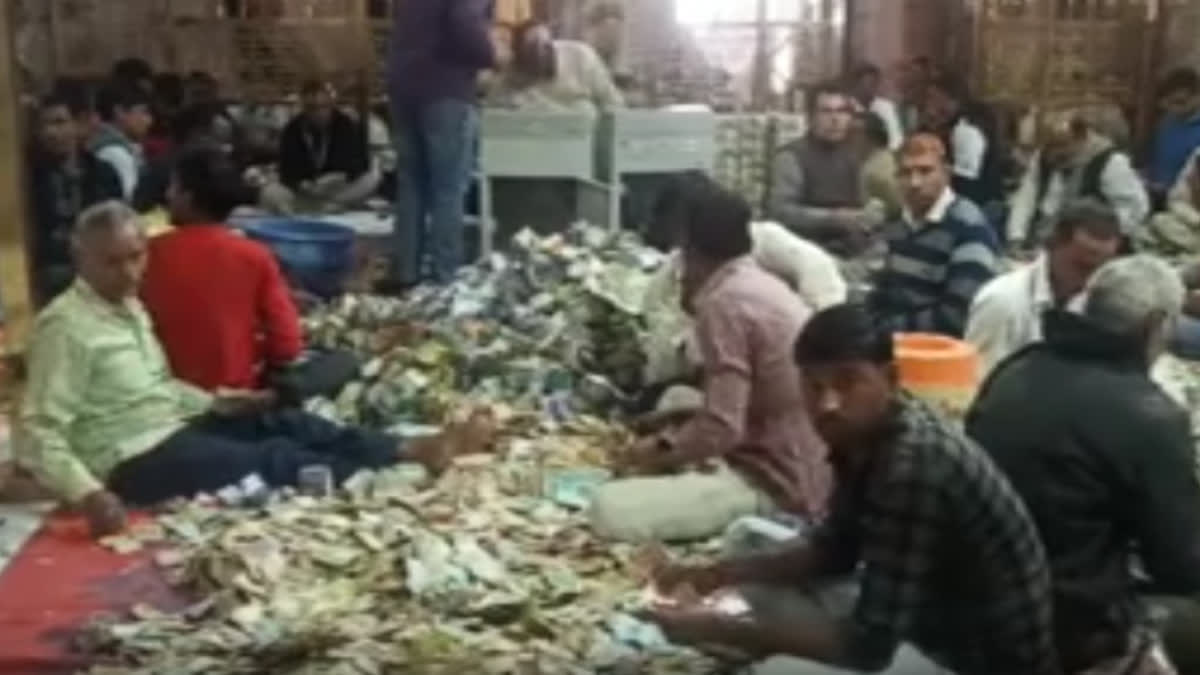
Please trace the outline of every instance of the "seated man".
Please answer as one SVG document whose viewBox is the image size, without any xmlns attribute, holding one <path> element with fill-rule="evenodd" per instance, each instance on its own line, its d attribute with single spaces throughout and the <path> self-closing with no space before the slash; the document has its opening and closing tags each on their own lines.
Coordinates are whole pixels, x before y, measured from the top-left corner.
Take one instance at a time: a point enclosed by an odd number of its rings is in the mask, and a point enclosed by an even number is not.
<svg viewBox="0 0 1200 675">
<path fill-rule="evenodd" d="M 965 328 L 969 309 L 977 291 L 994 276 L 999 266 L 996 235 L 977 206 L 952 191 L 944 144 L 936 136 L 921 134 L 907 140 L 900 155 L 900 179 L 905 205 L 903 217 L 884 226 L 888 249 L 885 265 L 871 298 L 871 304 L 893 330 L 904 332 L 926 332 L 961 337 Z"/>
<path fill-rule="evenodd" d="M 337 108 L 334 91 L 330 85 L 316 81 L 305 83 L 301 93 L 303 111 L 285 127 L 280 141 L 279 160 L 280 185 L 273 185 L 264 190 L 263 201 L 268 208 L 285 213 L 300 211 L 334 211 L 363 206 L 367 200 L 374 196 L 381 180 L 380 174 L 372 165 L 361 125 Z"/>
<path fill-rule="evenodd" d="M 653 435 L 639 442 L 626 459 L 628 469 L 650 476 L 617 481 L 600 487 L 593 495 L 590 521 L 599 535 L 624 540 L 687 540 L 716 535 L 737 518 L 782 510 L 813 519 L 822 515 L 830 485 L 823 447 L 809 423 L 789 349 L 811 311 L 784 283 L 759 267 L 750 256 L 753 245 L 749 230 L 750 208 L 743 199 L 713 184 L 690 201 L 684 224 L 682 300 L 696 318 L 696 338 L 703 363 L 703 407 L 678 432 Z M 715 471 L 703 471 L 715 463 Z"/>
<path fill-rule="evenodd" d="M 100 90 L 97 97 L 97 106 L 102 122 L 89 142 L 88 148 L 97 158 L 111 166 L 121 181 L 123 199 L 129 200 L 133 197 L 145 164 L 141 144 L 153 125 L 152 102 L 148 92 L 135 84 L 122 81 L 115 81 Z"/>
<path fill-rule="evenodd" d="M 1036 527 L 1018 494 L 984 452 L 926 404 L 898 389 L 891 332 L 860 306 L 842 304 L 812 318 L 796 343 L 795 352 L 810 414 L 829 447 L 838 487 L 829 518 L 808 536 L 771 551 L 692 568 L 662 565 L 654 577 L 660 593 L 673 594 L 689 585 L 702 596 L 727 588 L 743 591 L 751 612 L 734 618 L 679 598 L 681 604 L 651 608 L 650 615 L 676 644 L 727 646 L 756 658 L 789 656 L 807 660 L 777 671 L 807 675 L 858 672 L 932 675 L 946 670 L 961 674 L 1023 675 L 1060 673 L 1054 648 L 1051 581 Z M 847 578 L 858 569 L 858 593 L 817 592 L 819 582 Z M 846 595 L 858 596 L 850 608 Z"/>
<path fill-rule="evenodd" d="M 152 164 L 166 157 L 172 150 L 172 129 L 173 123 L 183 106 L 184 86 L 182 77 L 176 73 L 162 72 L 154 75 L 152 91 L 152 110 L 154 117 L 154 123 L 142 144 L 146 161 Z"/>
<path fill-rule="evenodd" d="M 978 348 L 985 372 L 990 371 L 1002 361 L 1025 346 L 1042 339 L 1042 315 L 1049 310 L 1076 304 L 1077 298 L 1094 272 L 1118 254 L 1121 242 L 1121 230 L 1116 214 L 1108 206 L 1094 199 L 1082 199 L 1067 205 L 1059 214 L 1045 250 L 1036 261 L 994 279 L 981 289 L 973 302 L 966 332 L 966 340 Z"/>
<path fill-rule="evenodd" d="M 384 467 L 404 459 L 422 463 L 435 473 L 447 466 L 451 436 L 422 439 L 407 445 L 381 434 L 339 427 L 296 410 L 266 414 L 260 412 L 270 397 L 254 392 L 224 390 L 214 396 L 174 378 L 136 293 L 145 263 L 147 243 L 134 212 L 120 203 L 107 202 L 87 210 L 80 218 L 73 240 L 79 273 L 76 283 L 39 315 L 32 337 L 28 384 L 19 415 L 20 459 L 47 488 L 88 515 L 97 534 L 116 532 L 124 523 L 122 503 L 145 505 L 220 489 L 255 474 L 272 486 L 295 485 L 301 467 L 326 464 L 339 483 L 361 469 Z"/>
<path fill-rule="evenodd" d="M 239 235 L 226 225 L 228 215 L 251 197 L 230 157 L 218 148 L 201 146 L 184 152 L 174 164 L 168 204 L 175 231 L 152 240 L 141 295 L 175 376 L 204 390 L 263 388 L 268 371 L 295 363 L 303 348 L 301 323 L 288 286 L 272 253 L 264 246 Z"/>
<path fill-rule="evenodd" d="M 671 182 L 659 195 L 653 210 L 653 218 L 646 236 L 647 243 L 662 251 L 671 252 L 668 261 L 658 269 L 646 291 L 642 306 L 647 327 L 644 347 L 647 357 L 645 384 L 652 385 L 688 378 L 701 368 L 695 348 L 693 323 L 682 306 L 682 263 L 679 249 L 692 200 L 712 189 L 713 181 L 703 173 L 688 173 Z M 808 306 L 817 310 L 845 302 L 848 289 L 835 260 L 821 248 L 795 235 L 776 223 L 756 222 L 751 224 L 752 254 L 758 264 L 788 285 Z"/>
<path fill-rule="evenodd" d="M 223 115 L 220 107 L 212 104 L 196 104 L 180 110 L 173 119 L 171 143 L 165 155 L 148 163 L 140 181 L 131 204 L 138 213 L 149 214 L 168 207 L 168 192 L 174 167 L 181 156 L 191 148 L 206 145 L 218 147 L 232 155 L 236 152 L 235 141 L 236 131 Z"/>
<path fill-rule="evenodd" d="M 1089 124 L 1076 116 L 1064 113 L 1047 115 L 1039 135 L 1043 142 L 1040 152 L 1035 154 L 1013 200 L 1007 227 L 1009 242 L 1025 248 L 1037 247 L 1056 216 L 1066 203 L 1080 197 L 1093 197 L 1105 202 L 1117 212 L 1125 236 L 1135 238 L 1150 212 L 1150 202 L 1146 191 L 1128 156 L 1116 148 L 1111 140 L 1094 131 Z"/>
<path fill-rule="evenodd" d="M 625 46 L 626 26 L 626 17 L 623 3 L 612 0 L 603 0 L 593 4 L 587 15 L 584 30 L 586 40 L 609 71 L 618 87 L 627 90 L 633 83 L 633 76 L 628 71 Z"/>
<path fill-rule="evenodd" d="M 1149 379 L 1150 366 L 1163 352 L 1185 293 L 1176 273 L 1164 263 L 1147 255 L 1113 261 L 1096 273 L 1088 289 L 1082 315 L 1053 310 L 1045 318 L 1046 340 L 1009 359 L 984 387 L 968 417 L 967 430 L 1005 471 L 1032 511 L 1046 545 L 1054 580 L 1057 645 L 1066 672 L 1129 673 L 1174 673 L 1163 661 L 1135 590 L 1144 583 L 1135 569 L 1135 555 L 1150 580 L 1150 592 L 1195 597 L 1200 591 L 1200 491 L 1188 415 Z"/>
<path fill-rule="evenodd" d="M 87 101 L 66 91 L 57 91 L 43 100 L 40 109 L 40 124 L 30 163 L 31 211 L 34 220 L 33 257 L 37 298 L 44 304 L 68 287 L 74 276 L 70 246 L 71 232 L 80 213 L 88 207 L 103 201 L 122 198 L 123 191 L 120 179 L 110 165 L 83 151 L 84 130 L 80 120 L 86 113 Z"/>
<path fill-rule="evenodd" d="M 883 219 L 882 204 L 868 203 L 861 191 L 861 173 L 866 154 L 851 132 L 853 120 L 853 103 L 850 96 L 836 85 L 822 85 L 811 94 L 808 113 L 813 127 L 806 136 L 783 147 L 776 157 L 767 215 L 794 232 L 838 255 L 858 256 L 870 248 L 873 228 Z"/>
<path fill-rule="evenodd" d="M 898 150 L 903 142 L 905 135 L 896 104 L 891 100 L 882 96 L 880 92 L 883 81 L 882 72 L 877 65 L 865 63 L 856 68 L 852 76 L 852 84 L 854 100 L 861 114 L 873 114 L 881 121 L 885 130 L 885 147 L 893 151 Z"/>
<path fill-rule="evenodd" d="M 1169 257 L 1200 255 L 1200 151 L 1196 151 L 1187 162 L 1178 179 L 1167 195 L 1167 210 L 1152 217 L 1147 226 L 1138 238 L 1141 249 Z"/>
<path fill-rule="evenodd" d="M 509 70 L 500 83 L 492 102 L 525 110 L 557 112 L 564 111 L 595 113 L 624 107 L 624 100 L 610 73 L 593 48 L 585 42 L 552 39 L 549 28 L 541 22 L 534 21 L 518 27 L 513 36 L 514 56 Z"/>
<path fill-rule="evenodd" d="M 1004 201 L 1005 196 L 1002 156 L 1003 151 L 999 144 L 991 111 L 984 104 L 972 100 L 965 82 L 959 76 L 947 74 L 931 79 L 926 90 L 923 114 L 925 126 L 940 137 L 948 150 L 951 169 L 951 185 L 956 193 L 970 200 L 982 209 Z"/>
<path fill-rule="evenodd" d="M 863 140 L 866 147 L 866 156 L 860 177 L 862 193 L 870 200 L 876 201 L 881 205 L 885 218 L 892 218 L 899 214 L 902 208 L 902 200 L 897 179 L 897 168 L 895 152 L 888 146 L 889 139 L 885 124 L 878 115 L 869 112 L 860 116 L 863 133 Z"/>
</svg>

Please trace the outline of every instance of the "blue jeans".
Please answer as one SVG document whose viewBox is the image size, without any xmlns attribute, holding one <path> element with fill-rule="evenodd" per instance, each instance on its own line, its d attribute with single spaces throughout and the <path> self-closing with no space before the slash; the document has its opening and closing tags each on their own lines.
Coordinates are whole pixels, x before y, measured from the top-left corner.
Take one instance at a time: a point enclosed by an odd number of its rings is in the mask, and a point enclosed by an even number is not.
<svg viewBox="0 0 1200 675">
<path fill-rule="evenodd" d="M 471 183 L 479 124 L 479 113 L 474 104 L 456 99 L 422 103 L 394 102 L 394 141 L 397 153 L 395 231 L 392 273 L 393 281 L 410 284 L 422 281 L 421 264 L 426 254 L 432 259 L 432 279 L 439 284 L 449 283 L 463 262 L 464 202 Z"/>
</svg>

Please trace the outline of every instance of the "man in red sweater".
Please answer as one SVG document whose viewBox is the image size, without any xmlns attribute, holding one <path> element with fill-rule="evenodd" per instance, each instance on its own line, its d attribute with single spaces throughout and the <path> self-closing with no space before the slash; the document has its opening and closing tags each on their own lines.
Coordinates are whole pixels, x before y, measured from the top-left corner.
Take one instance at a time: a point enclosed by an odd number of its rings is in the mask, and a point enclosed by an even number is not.
<svg viewBox="0 0 1200 675">
<path fill-rule="evenodd" d="M 204 389 L 263 389 L 266 371 L 296 362 L 304 347 L 299 317 L 286 282 L 272 253 L 264 246 L 240 236 L 224 223 L 234 208 L 245 201 L 246 188 L 233 161 L 216 147 L 199 147 L 183 153 L 176 165 L 167 199 L 175 231 L 152 240 L 142 294 L 175 376 Z"/>
</svg>

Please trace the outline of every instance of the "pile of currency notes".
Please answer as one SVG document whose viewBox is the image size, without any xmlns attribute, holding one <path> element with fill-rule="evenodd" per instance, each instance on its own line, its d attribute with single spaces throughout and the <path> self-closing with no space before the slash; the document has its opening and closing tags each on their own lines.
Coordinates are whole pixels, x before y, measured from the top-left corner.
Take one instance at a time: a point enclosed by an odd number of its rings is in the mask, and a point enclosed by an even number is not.
<svg viewBox="0 0 1200 675">
<path fill-rule="evenodd" d="M 493 673 L 500 675 L 555 673 L 713 673 L 709 657 L 670 645 L 655 628 L 634 618 L 641 592 L 635 547 L 597 541 L 588 531 L 579 512 L 545 491 L 560 468 L 595 465 L 613 445 L 628 442 L 627 431 L 587 417 L 549 427 L 514 414 L 506 419 L 508 431 L 502 454 L 465 457 L 434 485 L 408 467 L 354 476 L 335 496 L 322 499 L 283 493 L 252 509 L 232 509 L 204 499 L 179 504 L 151 524 L 105 543 L 120 551 L 151 550 L 167 578 L 195 604 L 176 614 L 139 605 L 130 615 L 98 621 L 81 637 L 80 646 L 97 660 L 91 674 L 161 675 L 271 673 L 370 675 L 386 673 Z"/>
</svg>

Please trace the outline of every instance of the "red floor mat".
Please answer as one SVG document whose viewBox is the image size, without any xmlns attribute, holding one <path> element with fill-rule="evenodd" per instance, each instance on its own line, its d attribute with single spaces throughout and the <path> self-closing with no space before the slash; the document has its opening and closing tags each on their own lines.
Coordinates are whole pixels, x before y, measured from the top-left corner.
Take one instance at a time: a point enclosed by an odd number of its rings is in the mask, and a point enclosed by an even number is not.
<svg viewBox="0 0 1200 675">
<path fill-rule="evenodd" d="M 147 553 L 123 556 L 108 551 L 89 539 L 83 520 L 57 515 L 50 517 L 42 530 L 32 537 L 0 576 L 0 675 L 56 675 L 74 672 L 87 664 L 71 648 L 72 635 L 95 614 L 124 611 L 140 602 L 165 609 L 178 609 L 183 602 L 166 584 Z"/>
</svg>

